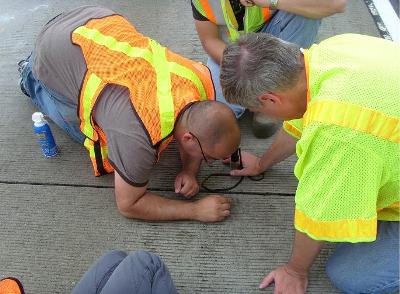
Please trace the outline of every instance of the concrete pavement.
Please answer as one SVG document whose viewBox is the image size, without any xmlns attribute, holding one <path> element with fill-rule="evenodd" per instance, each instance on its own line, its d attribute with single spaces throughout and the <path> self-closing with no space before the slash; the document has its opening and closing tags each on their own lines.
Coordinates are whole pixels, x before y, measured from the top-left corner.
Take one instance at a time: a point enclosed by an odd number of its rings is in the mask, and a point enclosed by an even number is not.
<svg viewBox="0 0 400 294">
<path fill-rule="evenodd" d="M 119 215 L 115 206 L 112 176 L 97 178 L 93 177 L 90 163 L 85 150 L 52 124 L 53 133 L 61 150 L 60 156 L 50 159 L 42 157 L 31 128 L 30 116 L 35 110 L 17 86 L 18 75 L 16 63 L 31 52 L 37 34 L 45 23 L 60 12 L 85 4 L 97 4 L 109 7 L 129 18 L 138 30 L 180 54 L 204 62 L 206 57 L 194 29 L 189 1 L 179 0 L 85 1 L 81 0 L 67 1 L 55 0 L 9 1 L 1 0 L 0 31 L 0 165 L 0 275 L 19 277 L 28 293 L 68 293 L 93 261 L 110 249 L 132 250 L 143 249 L 159 254 L 167 264 L 180 293 L 258 293 L 257 285 L 264 274 L 286 261 L 290 254 L 293 231 L 294 195 L 297 183 L 292 171 L 295 161 L 294 157 L 267 172 L 263 181 L 255 183 L 246 179 L 239 187 L 229 194 L 234 200 L 232 215 L 225 223 L 205 224 L 190 222 L 145 222 L 126 219 Z M 363 0 L 348 1 L 347 12 L 324 19 L 318 40 L 340 33 L 350 32 L 380 36 Z M 166 151 L 151 181 L 150 188 L 160 194 L 174 198 L 173 187 L 174 174 L 179 170 L 178 151 L 173 147 Z M 309 293 L 337 293 L 328 280 L 324 271 L 324 262 L 331 251 L 330 246 L 322 252 L 310 274 Z M 250 121 L 248 117 L 240 121 L 243 134 L 242 148 L 261 153 L 272 141 L 255 139 L 250 132 Z M 212 168 L 203 165 L 199 179 L 215 171 L 226 171 L 225 167 L 218 164 Z M 218 185 L 220 180 L 215 179 L 213 184 Z"/>
</svg>

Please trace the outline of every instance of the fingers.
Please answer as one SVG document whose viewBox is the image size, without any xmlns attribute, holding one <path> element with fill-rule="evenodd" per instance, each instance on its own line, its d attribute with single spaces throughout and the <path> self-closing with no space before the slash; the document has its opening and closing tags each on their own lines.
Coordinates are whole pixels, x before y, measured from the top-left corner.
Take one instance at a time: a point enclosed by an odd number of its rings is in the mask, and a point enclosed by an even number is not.
<svg viewBox="0 0 400 294">
<path fill-rule="evenodd" d="M 230 216 L 230 210 L 221 210 L 218 212 L 218 216 L 216 220 L 217 221 L 222 221 L 226 219 L 226 218 Z"/>
<path fill-rule="evenodd" d="M 187 198 L 190 198 L 196 195 L 199 191 L 199 187 L 198 185 L 194 185 L 190 188 L 187 189 L 191 189 L 187 192 L 183 191 L 183 189 L 182 187 L 181 194 Z"/>
<path fill-rule="evenodd" d="M 222 211 L 229 210 L 231 205 L 229 204 L 231 203 L 222 203 L 221 205 L 221 209 Z"/>
<path fill-rule="evenodd" d="M 272 272 L 268 274 L 262 281 L 259 286 L 260 289 L 263 289 L 270 285 L 274 280 L 274 272 Z"/>
<path fill-rule="evenodd" d="M 228 217 L 230 214 L 230 210 L 223 210 L 225 211 L 221 211 L 223 212 L 221 213 L 224 218 Z"/>
<path fill-rule="evenodd" d="M 183 183 L 182 185 L 179 193 L 185 196 L 189 196 L 191 191 L 192 191 L 193 186 L 192 188 L 190 185 L 186 184 Z"/>
<path fill-rule="evenodd" d="M 197 183 L 192 184 L 184 183 L 181 189 L 180 194 L 186 197 L 186 198 L 190 198 L 197 194 L 199 191 L 199 187 Z"/>
<path fill-rule="evenodd" d="M 175 193 L 181 193 L 182 185 L 183 178 L 179 176 L 178 176 L 175 181 L 174 188 L 175 186 Z"/>
<path fill-rule="evenodd" d="M 198 184 L 196 184 L 191 193 L 190 196 L 191 197 L 197 194 L 198 193 L 200 188 Z"/>
<path fill-rule="evenodd" d="M 253 6 L 254 5 L 253 1 L 249 0 L 241 0 L 241 2 L 240 0 L 241 4 L 247 7 L 249 6 Z"/>
<path fill-rule="evenodd" d="M 179 193 L 181 192 L 182 184 L 182 179 L 181 177 L 177 177 L 175 180 L 175 193 Z"/>
<path fill-rule="evenodd" d="M 229 157 L 224 159 L 223 160 L 224 165 L 225 164 L 229 164 L 231 162 L 231 158 Z"/>
<path fill-rule="evenodd" d="M 230 198 L 219 195 L 214 195 L 218 198 L 219 206 L 218 204 L 217 209 L 219 216 L 219 221 L 223 220 L 229 216 L 230 216 L 230 212 L 232 201 L 232 199 Z"/>
<path fill-rule="evenodd" d="M 229 204 L 229 206 L 232 202 L 232 199 L 230 198 L 219 195 L 214 195 L 220 200 L 218 201 L 222 204 Z"/>
<path fill-rule="evenodd" d="M 175 180 L 174 189 L 175 187 L 175 193 L 180 194 L 188 198 L 189 198 L 197 194 L 199 190 L 199 188 L 196 178 L 192 179 L 182 175 L 178 175 Z"/>
<path fill-rule="evenodd" d="M 231 176 L 244 176 L 249 175 L 248 171 L 245 167 L 244 169 L 239 169 L 231 170 L 230 173 Z"/>
<path fill-rule="evenodd" d="M 219 211 L 220 209 L 220 214 L 222 218 L 221 220 L 227 218 L 229 216 L 230 216 L 231 203 L 232 201 L 230 198 L 222 197 L 220 204 Z"/>
<path fill-rule="evenodd" d="M 194 219 L 204 222 L 217 222 L 225 220 L 226 218 L 230 216 L 231 199 L 220 195 L 210 195 L 196 202 L 195 208 L 196 218 Z"/>
</svg>

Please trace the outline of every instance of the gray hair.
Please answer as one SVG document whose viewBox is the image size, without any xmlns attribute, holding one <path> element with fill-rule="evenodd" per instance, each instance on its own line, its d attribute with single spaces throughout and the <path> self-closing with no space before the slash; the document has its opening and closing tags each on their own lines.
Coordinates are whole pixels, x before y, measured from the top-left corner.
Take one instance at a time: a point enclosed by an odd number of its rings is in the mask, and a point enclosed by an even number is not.
<svg viewBox="0 0 400 294">
<path fill-rule="evenodd" d="M 250 33 L 241 37 L 234 43 L 228 45 L 224 51 L 221 66 L 220 81 L 224 96 L 230 103 L 235 103 L 248 108 L 261 106 L 258 97 L 264 93 L 288 90 L 295 85 L 298 80 L 300 73 L 304 67 L 301 61 L 300 48 L 298 45 L 283 41 L 269 34 L 263 33 Z"/>
</svg>

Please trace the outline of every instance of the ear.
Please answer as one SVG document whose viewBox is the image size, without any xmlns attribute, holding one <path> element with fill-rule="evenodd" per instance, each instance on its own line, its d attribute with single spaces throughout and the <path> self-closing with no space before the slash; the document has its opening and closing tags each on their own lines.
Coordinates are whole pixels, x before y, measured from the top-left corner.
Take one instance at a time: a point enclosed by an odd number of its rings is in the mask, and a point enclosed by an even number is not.
<svg viewBox="0 0 400 294">
<path fill-rule="evenodd" d="M 258 99 L 263 105 L 268 104 L 266 105 L 271 105 L 282 104 L 282 98 L 276 93 L 271 92 L 267 92 L 259 96 Z"/>
</svg>

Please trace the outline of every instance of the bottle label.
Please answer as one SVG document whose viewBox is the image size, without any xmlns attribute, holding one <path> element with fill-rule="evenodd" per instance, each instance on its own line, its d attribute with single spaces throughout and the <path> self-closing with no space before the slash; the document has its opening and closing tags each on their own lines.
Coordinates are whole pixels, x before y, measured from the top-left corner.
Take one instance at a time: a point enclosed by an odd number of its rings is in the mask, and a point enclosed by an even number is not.
<svg viewBox="0 0 400 294">
<path fill-rule="evenodd" d="M 52 157 L 56 155 L 57 155 L 58 150 L 53 137 L 50 129 L 48 125 L 44 125 L 43 127 L 35 128 L 34 129 L 37 136 L 37 141 L 43 153 L 46 157 Z"/>
</svg>

